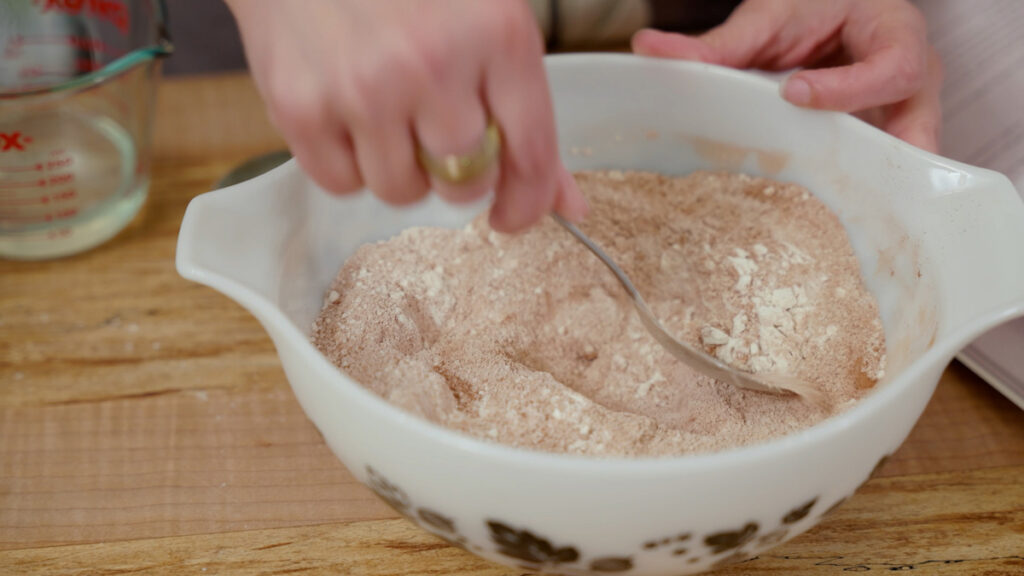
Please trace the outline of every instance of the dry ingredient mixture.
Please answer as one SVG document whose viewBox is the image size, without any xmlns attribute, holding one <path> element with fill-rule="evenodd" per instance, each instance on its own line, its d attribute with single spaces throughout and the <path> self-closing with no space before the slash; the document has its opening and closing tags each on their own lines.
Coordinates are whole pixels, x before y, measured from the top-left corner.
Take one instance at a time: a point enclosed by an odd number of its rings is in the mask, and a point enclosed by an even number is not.
<svg viewBox="0 0 1024 576">
<path fill-rule="evenodd" d="M 461 230 L 414 228 L 384 242 L 361 247 L 340 271 L 313 326 L 314 344 L 345 372 L 393 404 L 445 426 L 500 443 L 548 451 L 610 456 L 660 456 L 719 450 L 780 436 L 809 426 L 851 405 L 884 374 L 884 336 L 875 300 L 864 287 L 846 233 L 835 215 L 802 187 L 738 174 L 698 172 L 683 178 L 638 172 L 604 171 L 575 174 L 593 209 L 582 228 L 622 266 L 667 329 L 727 362 L 753 372 L 788 372 L 821 388 L 827 405 L 813 406 L 797 398 L 741 390 L 697 373 L 664 352 L 643 328 L 627 296 L 606 268 L 565 231 L 549 220 L 523 234 L 509 237 L 490 230 L 483 216 Z"/>
</svg>

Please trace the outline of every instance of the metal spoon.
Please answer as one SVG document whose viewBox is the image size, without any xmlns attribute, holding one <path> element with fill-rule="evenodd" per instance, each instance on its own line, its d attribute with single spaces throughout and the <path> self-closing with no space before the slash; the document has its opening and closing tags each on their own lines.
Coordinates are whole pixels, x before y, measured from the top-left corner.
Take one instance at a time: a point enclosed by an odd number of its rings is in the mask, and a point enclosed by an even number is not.
<svg viewBox="0 0 1024 576">
<path fill-rule="evenodd" d="M 226 174 L 212 187 L 215 190 L 243 182 L 260 175 L 282 164 L 290 159 L 292 154 L 287 150 L 277 150 L 250 158 L 235 167 Z"/>
<path fill-rule="evenodd" d="M 819 390 L 808 384 L 779 374 L 755 374 L 738 370 L 699 350 L 675 338 L 668 333 L 649 309 L 629 278 L 613 260 L 587 236 L 575 226 L 556 214 L 551 216 L 603 262 L 612 272 L 630 296 L 643 324 L 651 335 L 675 358 L 706 375 L 741 388 L 776 394 L 794 393 L 807 401 L 817 404 L 823 403 L 824 397 Z"/>
</svg>

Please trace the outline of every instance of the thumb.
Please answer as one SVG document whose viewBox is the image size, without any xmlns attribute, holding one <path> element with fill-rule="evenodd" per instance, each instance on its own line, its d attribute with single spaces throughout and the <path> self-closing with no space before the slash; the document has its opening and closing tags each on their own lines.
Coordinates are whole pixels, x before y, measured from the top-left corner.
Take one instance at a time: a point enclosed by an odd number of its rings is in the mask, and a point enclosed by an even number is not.
<svg viewBox="0 0 1024 576">
<path fill-rule="evenodd" d="M 572 174 L 568 172 L 565 168 L 561 168 L 559 178 L 559 188 L 554 207 L 554 211 L 570 222 L 577 223 L 581 222 L 589 210 L 589 206 L 586 200 L 582 194 Z"/>
</svg>

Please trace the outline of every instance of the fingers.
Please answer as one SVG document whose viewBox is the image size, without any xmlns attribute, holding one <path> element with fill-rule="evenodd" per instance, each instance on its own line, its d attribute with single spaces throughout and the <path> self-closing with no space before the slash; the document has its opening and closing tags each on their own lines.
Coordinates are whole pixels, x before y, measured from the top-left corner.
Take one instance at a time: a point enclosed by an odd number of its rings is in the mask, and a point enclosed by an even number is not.
<svg viewBox="0 0 1024 576">
<path fill-rule="evenodd" d="M 504 232 L 517 232 L 536 222 L 554 206 L 558 191 L 560 167 L 552 105 L 542 61 L 539 36 L 536 42 L 519 43 L 504 53 L 498 51 L 488 67 L 485 88 L 489 108 L 502 130 L 501 172 L 490 216 L 490 224 L 494 229 Z"/>
<path fill-rule="evenodd" d="M 920 148 L 937 153 L 939 149 L 941 120 L 941 107 L 940 96 L 943 74 L 941 62 L 934 50 L 930 50 L 925 80 L 920 90 L 908 99 L 894 106 L 883 127 L 888 132 Z"/>
<path fill-rule="evenodd" d="M 785 98 L 796 105 L 842 111 L 854 111 L 905 100 L 920 90 L 925 80 L 927 68 L 927 39 L 923 20 L 911 5 L 893 4 L 904 9 L 887 11 L 877 10 L 868 16 L 851 13 L 843 32 L 847 50 L 858 60 L 854 64 L 840 67 L 801 71 L 794 74 L 783 84 L 782 93 Z"/>
<path fill-rule="evenodd" d="M 461 202 L 477 198 L 493 186 L 496 192 L 490 220 L 497 231 L 520 231 L 554 208 L 573 221 L 581 218 L 587 207 L 572 178 L 565 176 L 559 159 L 552 107 L 542 60 L 543 46 L 532 12 L 524 0 L 482 3 L 470 0 L 445 4 L 449 9 L 434 8 L 432 3 L 355 2 L 351 3 L 323 2 L 312 21 L 267 0 L 260 19 L 246 25 L 254 74 L 279 126 L 305 170 L 325 189 L 345 193 L 365 186 L 389 203 L 406 204 L 423 198 L 431 184 L 447 200 Z M 500 126 L 503 138 L 499 162 L 491 171 L 465 186 L 431 181 L 419 163 L 420 149 L 436 157 L 473 155 L 480 147 L 490 118 Z"/>
<path fill-rule="evenodd" d="M 582 221 L 589 211 L 589 205 L 580 191 L 573 175 L 564 168 L 560 168 L 558 192 L 553 210 L 571 222 L 578 223 Z"/>
<path fill-rule="evenodd" d="M 406 89 L 404 74 L 394 71 L 395 57 L 388 58 L 386 53 L 381 53 L 376 61 L 365 60 L 363 67 L 349 75 L 347 86 L 335 89 L 343 96 L 337 106 L 351 134 L 357 162 L 366 187 L 385 202 L 396 205 L 407 205 L 422 199 L 429 190 L 428 181 L 418 164 L 413 123 L 413 104 L 415 96 Z"/>
<path fill-rule="evenodd" d="M 763 51 L 785 22 L 788 9 L 785 2 L 748 0 L 735 9 L 726 22 L 699 36 L 689 36 L 681 34 L 667 33 L 649 29 L 640 31 L 633 37 L 632 48 L 635 53 L 650 56 L 694 60 L 737 68 L 755 67 L 764 56 Z"/>
<path fill-rule="evenodd" d="M 631 41 L 631 47 L 633 52 L 640 55 L 663 58 L 683 59 L 711 63 L 719 63 L 717 52 L 709 45 L 698 38 L 677 33 L 667 33 L 652 29 L 644 29 L 635 33 Z"/>
<path fill-rule="evenodd" d="M 367 187 L 385 202 L 396 205 L 407 205 L 418 201 L 425 197 L 429 189 L 427 180 L 419 168 L 417 162 L 413 134 L 411 125 L 396 118 L 382 124 L 375 132 L 363 131 L 355 136 L 356 156 Z"/>
<path fill-rule="evenodd" d="M 311 87 L 310 83 L 296 82 L 287 89 L 275 88 L 272 98 L 273 105 L 269 107 L 271 122 L 279 128 L 288 143 L 292 153 L 302 167 L 318 185 L 330 192 L 342 194 L 358 191 L 363 187 L 363 180 L 355 158 L 355 151 L 350 137 L 342 122 L 335 120 L 324 100 Z"/>
<path fill-rule="evenodd" d="M 783 87 L 783 97 L 796 105 L 832 110 L 853 111 L 900 101 L 909 97 L 919 90 L 923 81 L 926 64 L 921 46 L 902 46 L 883 49 L 860 62 L 841 67 L 797 72 L 788 78 Z"/>
<path fill-rule="evenodd" d="M 350 138 L 344 128 L 339 126 L 332 130 L 321 129 L 309 132 L 302 136 L 285 136 L 291 144 L 291 151 L 301 166 L 319 186 L 332 193 L 345 194 L 356 192 L 363 188 L 363 183 Z"/>
<path fill-rule="evenodd" d="M 483 141 L 488 119 L 476 81 L 463 81 L 457 85 L 449 84 L 424 95 L 424 103 L 415 121 L 415 130 L 419 144 L 429 154 L 435 157 L 470 154 L 479 148 Z M 469 202 L 478 199 L 492 189 L 497 181 L 498 169 L 496 164 L 491 170 L 471 182 L 455 185 L 430 177 L 431 187 L 445 200 L 456 203 Z"/>
</svg>

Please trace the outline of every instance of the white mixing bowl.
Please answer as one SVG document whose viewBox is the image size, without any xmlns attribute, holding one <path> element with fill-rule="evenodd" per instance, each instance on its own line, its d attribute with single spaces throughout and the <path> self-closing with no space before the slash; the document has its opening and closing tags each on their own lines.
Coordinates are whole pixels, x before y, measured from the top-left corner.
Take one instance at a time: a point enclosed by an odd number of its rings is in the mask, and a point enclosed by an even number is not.
<svg viewBox="0 0 1024 576">
<path fill-rule="evenodd" d="M 781 100 L 775 80 L 703 64 L 652 60 L 623 55 L 569 55 L 547 60 L 562 147 L 569 169 L 620 168 L 683 174 L 701 168 L 738 170 L 804 184 L 838 214 L 852 240 L 867 286 L 877 296 L 888 340 L 888 377 L 854 407 L 809 429 L 771 442 L 715 453 L 663 459 L 603 459 L 532 452 L 489 443 L 442 428 L 394 408 L 329 363 L 307 338 L 331 278 L 360 244 L 385 239 L 412 225 L 461 226 L 483 207 L 452 208 L 434 199 L 405 210 L 390 209 L 368 194 L 338 199 L 322 192 L 292 162 L 251 181 L 198 197 L 189 205 L 180 233 L 176 265 L 183 276 L 217 289 L 252 311 L 272 337 L 298 401 L 349 470 L 398 510 L 427 529 L 485 558 L 534 570 L 573 574 L 686 574 L 749 557 L 805 531 L 867 479 L 875 466 L 902 443 L 927 403 L 945 366 L 959 349 L 986 329 L 1024 312 L 1024 203 L 1004 176 L 925 153 L 846 115 L 800 109 Z"/>
</svg>

